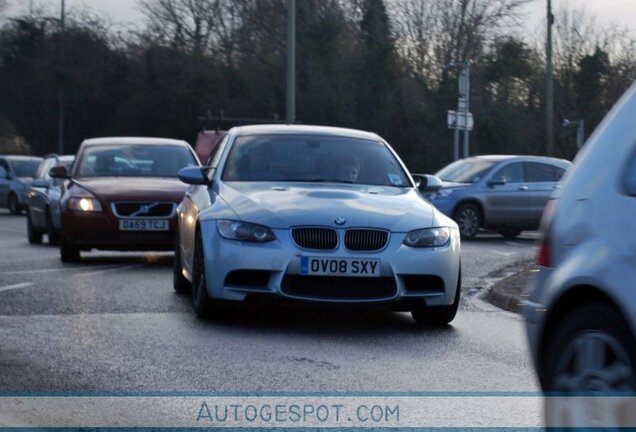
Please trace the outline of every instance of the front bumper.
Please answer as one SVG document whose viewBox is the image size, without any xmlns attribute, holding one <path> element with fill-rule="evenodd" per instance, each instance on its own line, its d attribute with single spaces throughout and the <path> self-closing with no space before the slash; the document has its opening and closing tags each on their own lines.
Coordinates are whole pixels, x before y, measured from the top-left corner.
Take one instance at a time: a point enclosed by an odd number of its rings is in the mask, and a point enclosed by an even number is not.
<svg viewBox="0 0 636 432">
<path fill-rule="evenodd" d="M 455 297 L 459 272 L 460 250 L 459 233 L 454 229 L 451 240 L 444 248 L 416 249 L 401 244 L 405 234 L 391 234 L 386 248 L 378 252 L 352 252 L 341 247 L 332 251 L 303 250 L 295 245 L 288 230 L 273 230 L 278 240 L 262 244 L 226 240 L 218 235 L 215 221 L 202 221 L 201 228 L 203 237 L 208 295 L 214 298 L 239 301 L 256 296 L 273 296 L 285 300 L 324 303 L 338 303 L 380 305 L 407 309 L 419 306 L 442 306 L 452 304 Z M 333 258 L 380 259 L 380 277 L 367 277 L 305 276 L 300 274 L 302 256 Z"/>
<path fill-rule="evenodd" d="M 62 231 L 65 241 L 82 249 L 93 249 L 127 251 L 135 251 L 154 250 L 161 251 L 174 249 L 176 217 L 169 218 L 169 231 L 119 231 L 119 218 L 111 214 L 103 212 L 95 213 L 85 213 L 66 209 L 62 212 L 61 219 Z"/>
</svg>

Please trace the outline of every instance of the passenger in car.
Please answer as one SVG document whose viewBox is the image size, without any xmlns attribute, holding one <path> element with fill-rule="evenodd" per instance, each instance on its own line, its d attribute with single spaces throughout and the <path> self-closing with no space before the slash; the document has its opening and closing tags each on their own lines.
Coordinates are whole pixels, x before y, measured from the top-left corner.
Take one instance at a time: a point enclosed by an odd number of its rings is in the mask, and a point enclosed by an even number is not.
<svg viewBox="0 0 636 432">
<path fill-rule="evenodd" d="M 336 173 L 336 179 L 340 181 L 351 182 L 355 182 L 360 174 L 361 168 L 361 164 L 358 158 L 351 154 L 346 154 L 341 156 L 338 160 L 338 167 Z"/>
</svg>

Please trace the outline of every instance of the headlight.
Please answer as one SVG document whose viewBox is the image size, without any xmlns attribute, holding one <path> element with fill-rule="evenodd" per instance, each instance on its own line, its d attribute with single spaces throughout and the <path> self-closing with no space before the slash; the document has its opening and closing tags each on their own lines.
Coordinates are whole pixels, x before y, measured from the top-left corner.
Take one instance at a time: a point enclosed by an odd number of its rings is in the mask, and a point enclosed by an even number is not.
<svg viewBox="0 0 636 432">
<path fill-rule="evenodd" d="M 69 199 L 68 205 L 69 209 L 85 212 L 101 212 L 102 210 L 101 206 L 98 200 L 94 198 L 90 197 L 73 197 Z"/>
<path fill-rule="evenodd" d="M 404 244 L 410 247 L 418 248 L 439 247 L 446 245 L 449 241 L 451 236 L 450 229 L 445 227 L 416 230 L 407 233 L 403 241 Z"/>
<path fill-rule="evenodd" d="M 220 220 L 216 222 L 218 230 L 221 236 L 227 239 L 232 240 L 256 242 L 269 242 L 275 240 L 276 238 L 273 232 L 267 227 L 260 225 L 236 221 Z"/>
</svg>

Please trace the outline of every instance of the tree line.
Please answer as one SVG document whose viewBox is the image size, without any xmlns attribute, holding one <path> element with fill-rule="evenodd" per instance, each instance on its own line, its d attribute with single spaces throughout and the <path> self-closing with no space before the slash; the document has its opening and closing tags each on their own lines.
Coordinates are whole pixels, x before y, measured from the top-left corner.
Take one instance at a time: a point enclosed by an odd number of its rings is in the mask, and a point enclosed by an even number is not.
<svg viewBox="0 0 636 432">
<path fill-rule="evenodd" d="M 26 139 L 35 155 L 51 152 L 57 149 L 59 83 L 65 88 L 65 152 L 74 152 L 85 137 L 120 135 L 161 136 L 192 140 L 202 127 L 225 129 L 235 125 L 225 119 L 200 120 L 207 115 L 233 117 L 285 119 L 286 0 L 138 0 L 145 17 L 143 28 L 125 28 L 88 12 L 70 12 L 63 35 L 59 24 L 46 9 L 18 16 L 3 16 L 0 32 L 0 125 L 11 128 Z M 450 62 L 471 62 L 471 110 L 476 120 L 471 136 L 471 154 L 545 154 L 545 60 L 543 35 L 525 35 L 521 32 L 525 0 L 296 0 L 297 119 L 299 123 L 343 126 L 375 131 L 391 143 L 413 171 L 434 171 L 452 160 L 452 131 L 446 127 L 446 111 L 455 107 L 458 94 L 456 72 L 443 67 Z M 576 153 L 575 131 L 559 127 L 563 118 L 585 120 L 587 136 L 636 77 L 636 42 L 626 29 L 599 25 L 581 9 L 557 10 L 555 30 L 555 156 L 573 158 Z"/>
</svg>

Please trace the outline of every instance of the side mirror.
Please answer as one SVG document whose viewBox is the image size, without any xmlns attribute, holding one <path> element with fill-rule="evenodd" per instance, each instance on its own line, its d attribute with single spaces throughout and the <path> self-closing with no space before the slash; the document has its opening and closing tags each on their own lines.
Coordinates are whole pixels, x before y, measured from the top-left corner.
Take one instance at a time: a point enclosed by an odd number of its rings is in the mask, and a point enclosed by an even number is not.
<svg viewBox="0 0 636 432">
<path fill-rule="evenodd" d="M 58 179 L 66 179 L 70 178 L 68 173 L 66 167 L 62 165 L 58 165 L 50 169 L 49 174 L 50 177 Z"/>
<path fill-rule="evenodd" d="M 495 186 L 502 186 L 507 184 L 507 181 L 505 177 L 502 176 L 496 179 L 492 179 L 487 182 L 488 186 L 492 187 Z"/>
<path fill-rule="evenodd" d="M 416 184 L 416 186 L 420 192 L 425 193 L 435 192 L 443 188 L 443 183 L 441 179 L 433 175 L 423 174 L 413 174 L 412 177 Z"/>
<path fill-rule="evenodd" d="M 36 179 L 31 182 L 31 186 L 35 188 L 41 188 L 48 189 L 49 187 L 49 182 L 43 179 Z"/>
<path fill-rule="evenodd" d="M 187 184 L 194 185 L 207 185 L 209 182 L 208 178 L 206 175 L 206 168 L 198 166 L 191 166 L 179 170 L 178 174 L 178 178 L 183 182 Z"/>
</svg>

